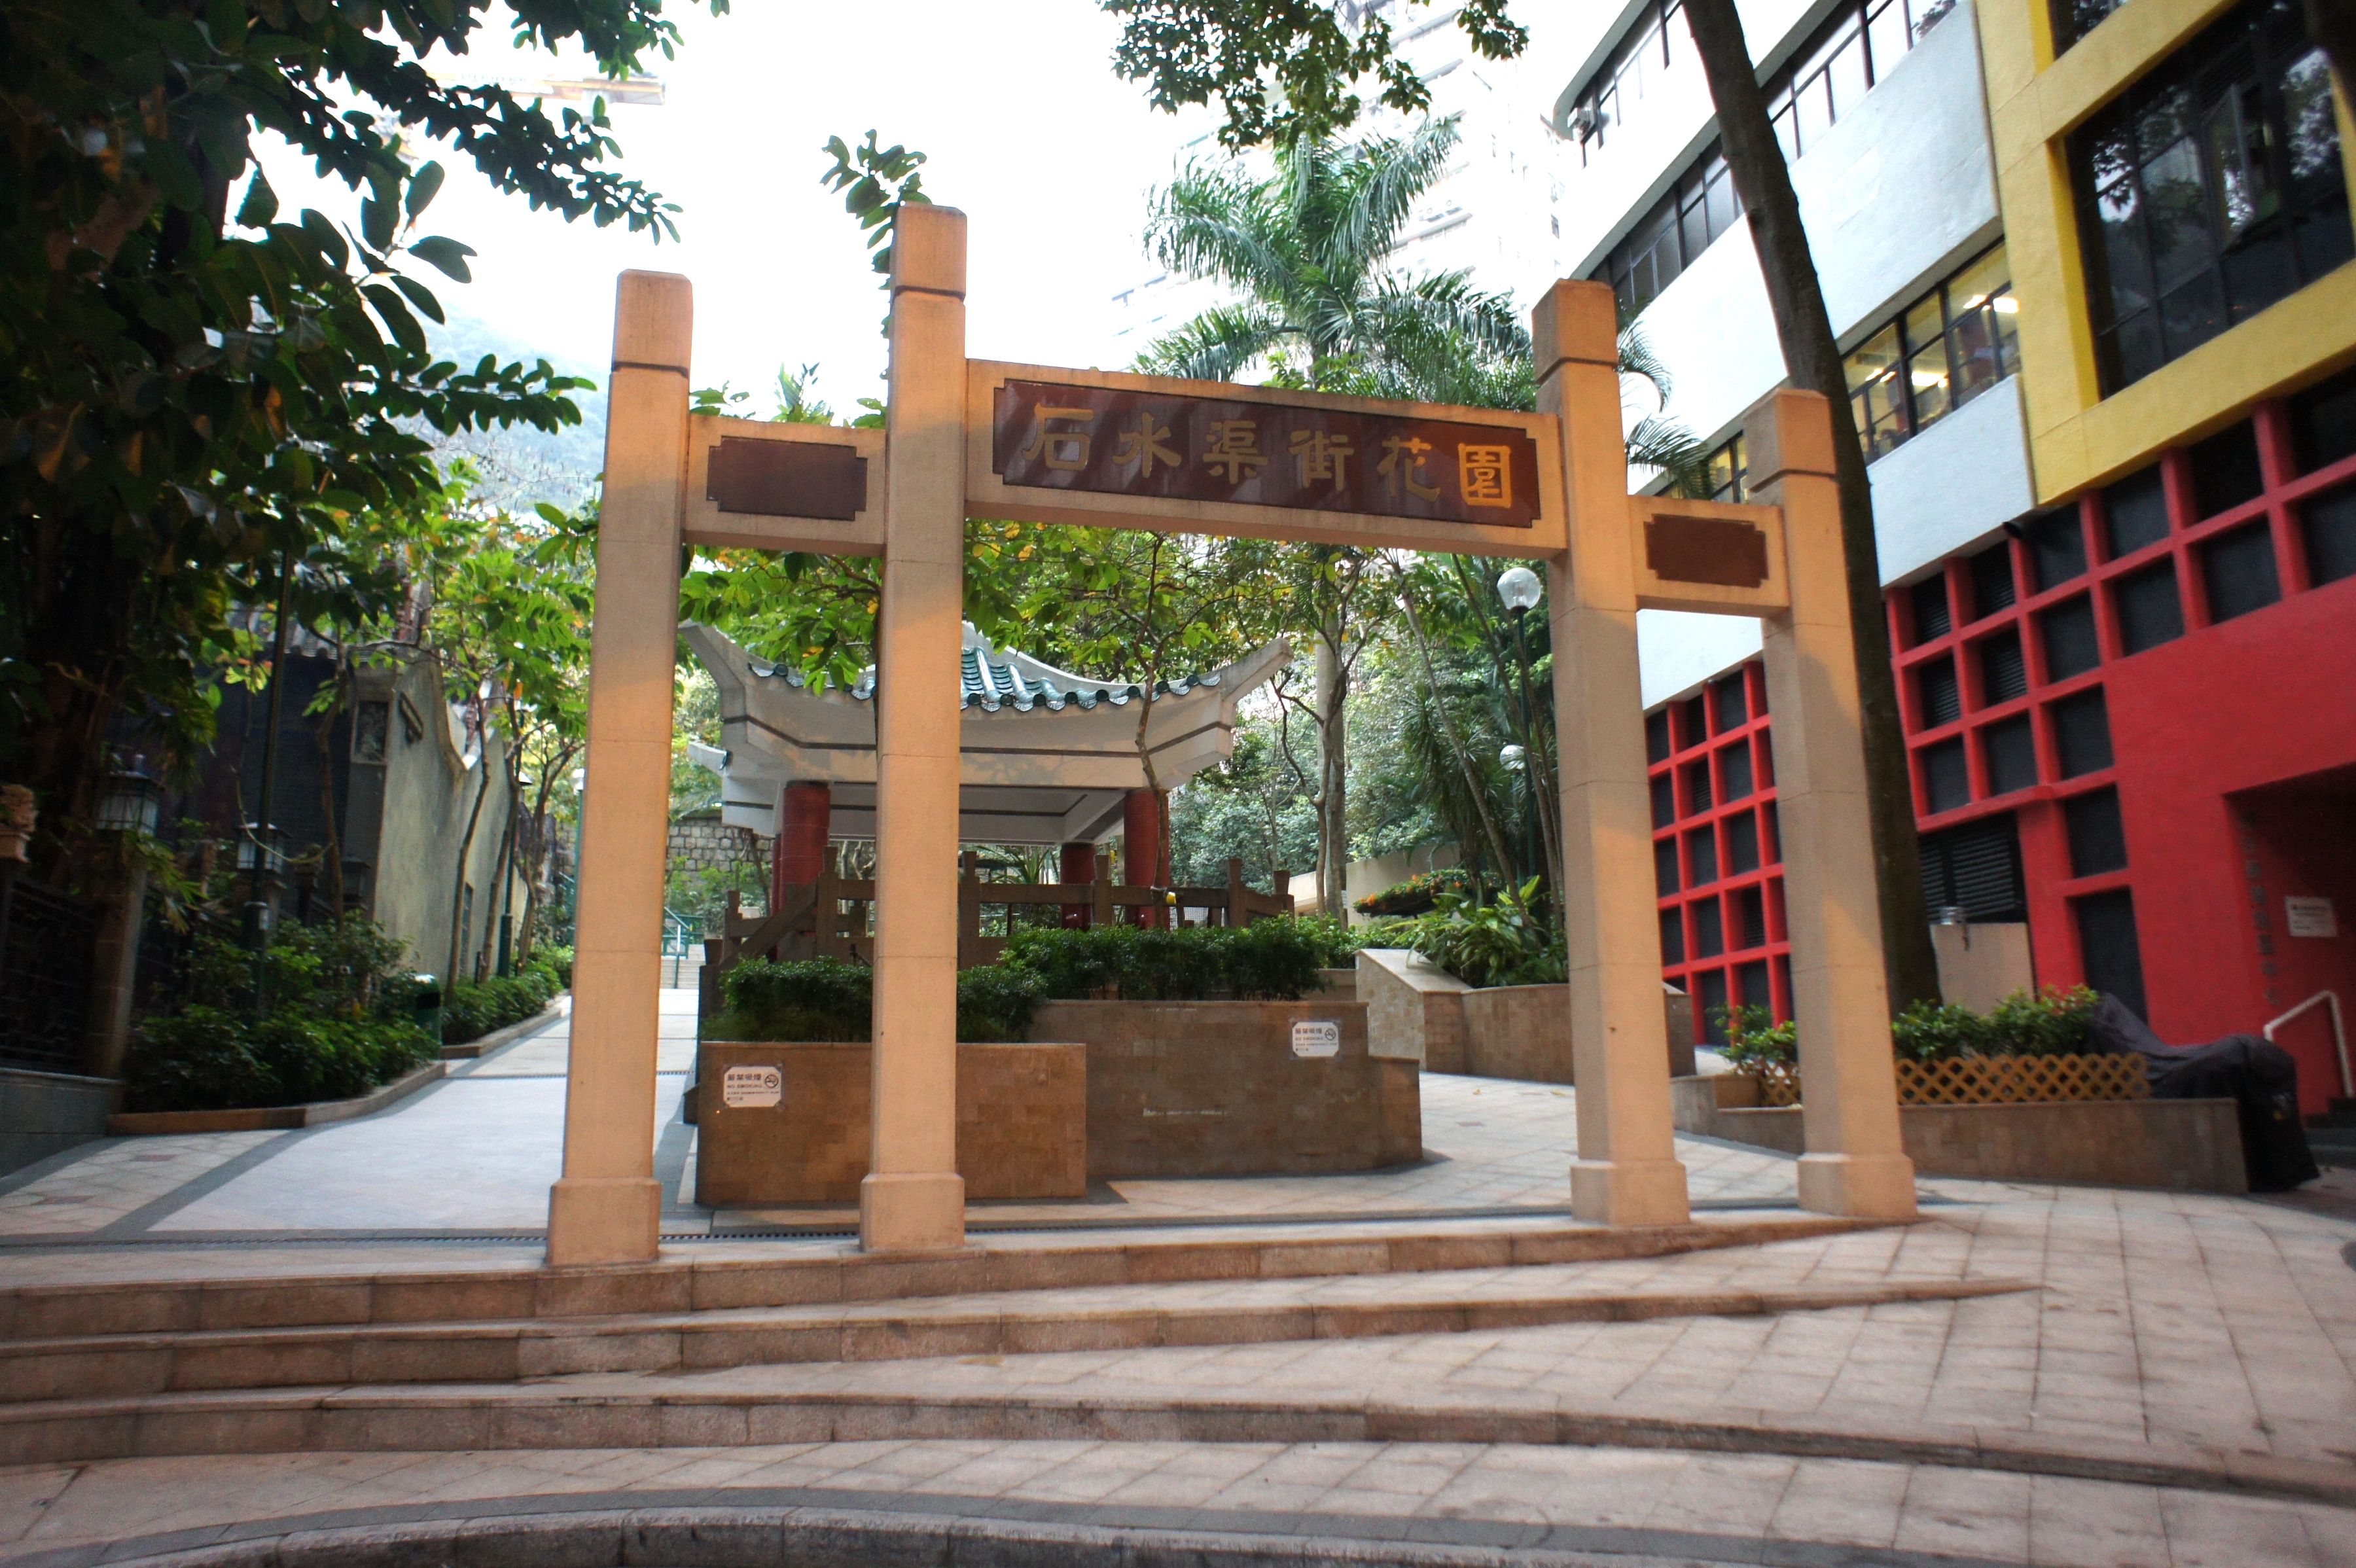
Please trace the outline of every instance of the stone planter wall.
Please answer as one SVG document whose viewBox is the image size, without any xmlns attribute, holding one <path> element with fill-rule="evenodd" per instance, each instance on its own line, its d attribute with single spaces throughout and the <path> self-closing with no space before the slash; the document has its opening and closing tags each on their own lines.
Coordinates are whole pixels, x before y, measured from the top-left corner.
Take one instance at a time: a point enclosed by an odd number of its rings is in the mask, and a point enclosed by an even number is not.
<svg viewBox="0 0 2356 1568">
<path fill-rule="evenodd" d="M 1365 1003 L 1322 997 L 1295 1002 L 1050 1002 L 1041 1004 L 1030 1031 L 1034 1038 L 1086 1042 L 1087 1173 L 1093 1178 L 1355 1172 L 1413 1161 L 1422 1156 L 1417 1064 L 1369 1055 Z M 1340 1026 L 1340 1051 L 1332 1058 L 1294 1056 L 1291 1026 L 1301 1021 L 1333 1022 Z"/>
<path fill-rule="evenodd" d="M 1566 1084 L 1574 1082 L 1569 985 L 1558 983 L 1468 990 L 1460 999 L 1463 1020 L 1464 1071 L 1470 1075 Z M 1695 1066 L 1690 998 L 1664 985 L 1664 1008 L 1672 1077 L 1690 1075 Z"/>
<path fill-rule="evenodd" d="M 871 1159 L 873 1047 L 867 1043 L 705 1043 L 699 1049 L 696 1197 L 703 1204 L 723 1208 L 819 1202 L 855 1203 Z M 969 1198 L 1082 1198 L 1087 1187 L 1087 1050 L 1075 1043 L 958 1044 L 957 1161 Z M 776 1108 L 726 1107 L 722 1088 L 728 1067 L 776 1066 L 784 1073 L 783 1095 Z"/>
<path fill-rule="evenodd" d="M 0 1069 L 0 1176 L 5 1176 L 81 1144 L 107 1135 L 107 1116 L 121 1089 L 117 1080 L 18 1069 Z"/>
</svg>

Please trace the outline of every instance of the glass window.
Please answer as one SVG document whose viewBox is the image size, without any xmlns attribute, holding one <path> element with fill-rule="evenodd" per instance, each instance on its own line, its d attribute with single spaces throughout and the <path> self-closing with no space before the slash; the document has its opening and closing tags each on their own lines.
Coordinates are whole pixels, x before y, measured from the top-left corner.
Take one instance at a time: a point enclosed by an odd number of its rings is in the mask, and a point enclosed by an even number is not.
<svg viewBox="0 0 2356 1568">
<path fill-rule="evenodd" d="M 2070 138 L 2070 162 L 2083 208 L 2087 285 L 2096 329 L 2098 363 L 2106 394 L 2133 382 L 2356 255 L 2335 120 L 2322 110 L 2324 70 L 2297 0 L 2245 0 L 2169 59 Z"/>
<path fill-rule="evenodd" d="M 2084 573 L 2087 562 L 2080 510 L 2074 502 L 2029 523 L 2023 532 L 2029 545 L 2035 585 L 2039 591 L 2052 588 Z"/>
<path fill-rule="evenodd" d="M 1924 748 L 1921 752 L 1926 814 L 1942 812 L 1969 804 L 1970 797 L 1964 739 L 1959 736 Z"/>
<path fill-rule="evenodd" d="M 2051 0 L 2051 16 L 2056 54 L 2067 49 L 2126 0 Z"/>
<path fill-rule="evenodd" d="M 2101 661 L 2092 599 L 2081 596 L 2040 615 L 2048 681 L 2062 681 L 2093 669 Z"/>
<path fill-rule="evenodd" d="M 2029 715 L 2023 714 L 1987 727 L 1982 733 L 1984 759 L 1991 797 L 2033 787 L 2038 781 L 2033 732 Z"/>
<path fill-rule="evenodd" d="M 2188 449 L 2197 519 L 2207 519 L 2258 498 L 2265 489 L 2254 423 L 2245 420 L 2198 443 Z"/>
<path fill-rule="evenodd" d="M 2063 805 L 2072 875 L 2083 877 L 2126 868 L 2127 855 L 2118 797 L 2115 788 L 2105 788 L 2068 799 Z"/>
<path fill-rule="evenodd" d="M 2114 604 L 2119 626 L 2122 652 L 2130 656 L 2181 637 L 2184 628 L 2173 560 L 2164 558 L 2152 566 L 2121 577 L 2114 585 Z"/>
<path fill-rule="evenodd" d="M 1877 82 L 1890 70 L 1911 47 L 1912 41 L 1905 0 L 1886 0 L 1870 11 L 1867 26 L 1872 76 Z"/>
<path fill-rule="evenodd" d="M 1893 449 L 1912 434 L 1908 401 L 1898 373 L 1902 360 L 1900 329 L 1894 325 L 1879 333 L 1847 357 L 1846 364 L 1858 424 L 1869 461 Z"/>
<path fill-rule="evenodd" d="M 2236 528 L 2200 548 L 2202 575 L 2208 596 L 2210 621 L 2222 622 L 2277 602 L 2281 596 L 2270 529 L 2263 522 Z"/>
<path fill-rule="evenodd" d="M 2062 779 L 2070 779 L 2111 767 L 2114 759 L 2104 695 L 2100 685 L 2054 703 L 2050 708 Z"/>
<path fill-rule="evenodd" d="M 2311 582 L 2318 585 L 2356 575 L 2356 487 L 2345 487 L 2308 499 L 2300 508 Z"/>
</svg>

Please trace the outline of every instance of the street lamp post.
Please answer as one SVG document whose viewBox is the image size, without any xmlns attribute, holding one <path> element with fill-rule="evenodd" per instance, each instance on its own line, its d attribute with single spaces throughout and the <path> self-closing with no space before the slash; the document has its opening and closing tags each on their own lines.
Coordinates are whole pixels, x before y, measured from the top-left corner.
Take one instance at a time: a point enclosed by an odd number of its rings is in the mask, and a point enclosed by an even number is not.
<svg viewBox="0 0 2356 1568">
<path fill-rule="evenodd" d="M 1494 586 L 1508 614 L 1516 655 L 1519 707 L 1526 794 L 1537 826 L 1541 855 L 1550 848 L 1553 835 L 1546 831 L 1548 822 L 1546 812 L 1558 809 L 1555 803 L 1543 798 L 1547 793 L 1551 775 L 1544 766 L 1535 734 L 1531 666 L 1524 624 L 1525 616 L 1540 603 L 1545 590 L 1542 579 L 1527 566 L 1515 565 L 1500 575 Z"/>
</svg>

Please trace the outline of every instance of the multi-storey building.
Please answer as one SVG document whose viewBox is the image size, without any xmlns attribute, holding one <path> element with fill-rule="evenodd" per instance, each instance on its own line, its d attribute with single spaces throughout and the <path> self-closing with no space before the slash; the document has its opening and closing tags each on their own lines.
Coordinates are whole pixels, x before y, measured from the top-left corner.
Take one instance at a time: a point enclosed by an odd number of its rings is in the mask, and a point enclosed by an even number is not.
<svg viewBox="0 0 2356 1568">
<path fill-rule="evenodd" d="M 1867 449 L 1931 901 L 1981 920 L 2026 920 L 2039 982 L 2091 984 L 2124 996 L 2177 1041 L 2255 1029 L 2322 990 L 2356 1004 L 2356 317 L 2351 116 L 2291 0 L 1751 0 L 1741 10 L 1791 165 Z M 1741 493 L 1741 415 L 1784 379 L 1756 256 L 1720 158 L 1707 90 L 1675 0 L 1639 0 L 1597 28 L 1548 111 L 1562 137 L 1566 270 L 1613 283 L 1677 378 L 1669 413 L 1714 443 L 1721 494 Z M 1702 1002 L 1789 1005 L 1768 727 L 1751 623 L 1645 613 L 1642 624 L 1666 971 Z M 2348 1090 L 2328 1016 L 2319 1007 L 2284 1027 L 2310 1109 Z"/>
</svg>

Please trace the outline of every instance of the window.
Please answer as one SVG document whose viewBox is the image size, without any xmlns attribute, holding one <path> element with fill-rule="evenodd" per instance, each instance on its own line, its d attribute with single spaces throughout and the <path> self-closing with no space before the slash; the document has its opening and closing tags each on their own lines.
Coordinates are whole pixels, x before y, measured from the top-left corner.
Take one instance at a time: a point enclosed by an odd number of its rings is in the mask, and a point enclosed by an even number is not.
<svg viewBox="0 0 2356 1568">
<path fill-rule="evenodd" d="M 1977 644 L 1980 658 L 1983 706 L 1992 706 L 2027 695 L 2029 687 L 2020 636 L 2017 629 L 2008 629 Z"/>
<path fill-rule="evenodd" d="M 1740 928 L 1739 947 L 1745 949 L 1760 948 L 1768 944 L 1764 891 L 1757 886 L 1740 889 L 1736 895 Z M 1764 967 L 1762 963 L 1761 978 L 1764 980 Z"/>
<path fill-rule="evenodd" d="M 1646 715 L 1646 734 L 1648 760 L 1655 763 L 1666 760 L 1671 754 L 1670 716 L 1666 710 L 1663 710 Z"/>
<path fill-rule="evenodd" d="M 2018 303 L 2010 292 L 2008 262 L 2001 242 L 1970 263 L 1850 353 L 1846 361 L 1847 383 L 1869 462 L 1881 456 L 2019 369 Z"/>
<path fill-rule="evenodd" d="M 2356 454 L 2356 371 L 2351 369 L 2289 399 L 2287 410 L 2293 445 L 2300 472 L 2310 473 Z"/>
<path fill-rule="evenodd" d="M 1728 801 L 1739 800 L 1751 795 L 1754 788 L 1753 768 L 1751 748 L 1747 739 L 1720 752 L 1722 799 Z"/>
<path fill-rule="evenodd" d="M 1728 867 L 1730 875 L 1739 875 L 1758 870 L 1762 864 L 1760 841 L 1756 818 L 1753 813 L 1746 811 L 1726 819 Z"/>
<path fill-rule="evenodd" d="M 2077 507 L 2073 505 L 2032 521 L 2022 532 L 2028 544 L 2036 588 L 2041 593 L 2083 574 L 2088 566 L 2084 537 Z"/>
<path fill-rule="evenodd" d="M 2106 702 L 2099 686 L 2053 703 L 2051 708 L 2062 779 L 2074 778 L 2111 767 L 2114 758 L 2107 724 Z"/>
<path fill-rule="evenodd" d="M 1675 838 L 1660 840 L 1655 843 L 1656 885 L 1659 894 L 1665 896 L 1678 892 L 1680 886 L 1678 868 L 1677 842 Z"/>
<path fill-rule="evenodd" d="M 1922 727 L 1928 728 L 1957 721 L 1962 715 L 1961 693 L 1953 657 L 1944 655 L 1920 666 L 1917 672 L 1918 693 L 1922 714 Z"/>
<path fill-rule="evenodd" d="M 1656 775 L 1650 780 L 1653 818 L 1654 824 L 1656 828 L 1668 826 L 1676 821 L 1676 813 L 1674 794 L 1674 781 L 1668 774 Z"/>
<path fill-rule="evenodd" d="M 2161 467 L 2158 463 L 2110 486 L 2102 490 L 2109 558 L 2115 560 L 2167 538 L 2169 529 L 2166 489 Z"/>
<path fill-rule="evenodd" d="M 2026 901 L 2015 818 L 2009 811 L 1920 837 L 1919 850 L 1926 902 L 1931 908 L 1959 908 L 1974 921 L 2014 920 L 2025 918 Z"/>
<path fill-rule="evenodd" d="M 1696 954 L 1699 957 L 1713 957 L 1721 954 L 1725 950 L 1721 901 L 1714 896 L 1693 905 Z"/>
<path fill-rule="evenodd" d="M 2126 0 L 2051 0 L 2051 13 L 2055 51 L 2057 55 L 2070 48 Z"/>
<path fill-rule="evenodd" d="M 2269 528 L 2264 521 L 2233 530 L 2201 546 L 2199 553 L 2212 625 L 2277 602 L 2281 596 Z"/>
<path fill-rule="evenodd" d="M 2106 788 L 2068 799 L 2063 804 L 2072 875 L 2083 877 L 2125 869 L 2128 863 L 2116 789 Z"/>
<path fill-rule="evenodd" d="M 2246 0 L 2190 41 L 2070 138 L 2070 154 L 2103 388 L 2106 394 L 2129 385 L 2356 255 L 2327 63 L 2306 32 L 2299 0 Z"/>
<path fill-rule="evenodd" d="M 1712 689 L 1717 729 L 1722 732 L 1745 723 L 1749 717 L 1745 678 L 1739 674 L 1719 682 Z"/>
<path fill-rule="evenodd" d="M 2096 991 L 2115 995 L 2140 1017 L 2147 1010 L 2131 892 L 2125 887 L 2072 900 L 2087 985 Z"/>
<path fill-rule="evenodd" d="M 2041 613 L 2039 619 L 2044 647 L 2047 680 L 2057 681 L 2067 679 L 2094 668 L 2101 661 L 2092 597 L 2081 596 Z"/>
<path fill-rule="evenodd" d="M 1965 806 L 1971 801 L 1964 740 L 1959 736 L 1922 749 L 1925 802 L 1924 814 L 1935 814 Z"/>
<path fill-rule="evenodd" d="M 1747 500 L 1747 456 L 1743 437 L 1738 434 L 1710 454 L 1705 462 L 1709 500 L 1741 502 Z"/>
<path fill-rule="evenodd" d="M 356 708 L 351 745 L 351 758 L 359 762 L 381 763 L 386 760 L 390 741 L 391 703 L 386 701 L 365 701 Z"/>
<path fill-rule="evenodd" d="M 1662 953 L 1665 965 L 1683 964 L 1686 958 L 1682 909 L 1662 910 L 1659 917 Z"/>
<path fill-rule="evenodd" d="M 2254 423 L 2245 420 L 2189 448 L 2197 519 L 2211 518 L 2257 498 L 2265 489 Z"/>
<path fill-rule="evenodd" d="M 2311 581 L 2318 585 L 2356 575 L 2356 487 L 2344 487 L 2309 499 L 2300 509 Z"/>
<path fill-rule="evenodd" d="M 1714 829 L 1706 826 L 1700 830 L 1687 835 L 1688 864 L 1691 871 L 1690 886 L 1699 886 L 1716 881 L 1719 875 Z"/>
<path fill-rule="evenodd" d="M 1687 813 L 1696 813 L 1708 810 L 1713 805 L 1708 763 L 1705 760 L 1692 765 L 1687 769 Z"/>
<path fill-rule="evenodd" d="M 1704 699 L 1697 695 L 1679 704 L 1679 745 L 1683 749 L 1701 745 L 1708 736 Z"/>
<path fill-rule="evenodd" d="M 2182 636 L 2184 626 L 2173 560 L 2163 559 L 2150 567 L 2119 578 L 2113 591 L 2123 655 L 2139 653 Z"/>
<path fill-rule="evenodd" d="M 1970 562 L 1974 620 L 1982 618 L 2018 602 L 2009 544 L 2001 542 L 1973 557 Z"/>
<path fill-rule="evenodd" d="M 1845 116 L 1952 5 L 1952 0 L 1845 0 L 1796 57 L 1763 84 L 1764 97 L 1788 159 L 1801 156 L 1839 116 Z M 1625 310 L 1640 309 L 1732 226 L 1742 211 L 1719 144 L 1713 140 L 1591 275 L 1612 284 Z M 1558 129 L 1578 141 L 1582 165 L 1590 160 L 1661 85 L 1665 75 L 1692 57 L 1692 46 L 1678 7 L 1671 4 L 1664 15 L 1650 5 L 1639 15 L 1628 38 L 1561 115 Z"/>
<path fill-rule="evenodd" d="M 1952 629 L 1952 616 L 1945 575 L 1942 573 L 1913 585 L 1911 591 L 1917 645 L 1947 635 Z"/>
<path fill-rule="evenodd" d="M 1989 795 L 1995 796 L 2033 787 L 2038 781 L 2035 745 L 2030 717 L 2024 714 L 1990 725 L 1981 732 Z"/>
</svg>

